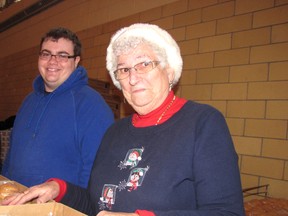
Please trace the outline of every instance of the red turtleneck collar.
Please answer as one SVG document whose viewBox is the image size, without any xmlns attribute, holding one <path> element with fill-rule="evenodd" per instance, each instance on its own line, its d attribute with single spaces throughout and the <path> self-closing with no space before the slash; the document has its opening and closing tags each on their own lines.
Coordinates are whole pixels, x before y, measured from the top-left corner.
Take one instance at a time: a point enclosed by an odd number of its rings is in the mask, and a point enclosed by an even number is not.
<svg viewBox="0 0 288 216">
<path fill-rule="evenodd" d="M 135 127 L 145 127 L 150 126 L 157 125 L 157 120 L 159 125 L 166 121 L 178 111 L 182 108 L 182 106 L 188 101 L 182 98 L 179 98 L 175 96 L 173 91 L 170 91 L 167 97 L 163 103 L 157 108 L 149 113 L 145 115 L 140 115 L 136 113 L 133 114 L 132 118 L 132 122 Z"/>
</svg>

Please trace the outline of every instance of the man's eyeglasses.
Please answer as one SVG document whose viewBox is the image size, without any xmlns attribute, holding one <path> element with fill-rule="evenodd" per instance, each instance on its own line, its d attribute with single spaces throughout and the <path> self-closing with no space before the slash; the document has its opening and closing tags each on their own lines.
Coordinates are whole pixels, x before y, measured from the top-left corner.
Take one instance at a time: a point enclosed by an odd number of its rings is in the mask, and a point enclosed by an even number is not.
<svg viewBox="0 0 288 216">
<path fill-rule="evenodd" d="M 137 74 L 143 74 L 148 72 L 152 70 L 160 64 L 160 61 L 144 61 L 146 62 L 141 62 L 137 64 L 132 67 L 128 68 L 118 68 L 118 69 L 114 71 L 114 73 L 116 80 L 120 80 L 124 79 L 128 77 L 132 69 L 134 69 Z"/>
<path fill-rule="evenodd" d="M 49 61 L 52 57 L 56 57 L 54 58 L 59 62 L 67 62 L 68 60 L 68 59 L 77 57 L 75 55 L 73 56 L 67 55 L 69 54 L 62 53 L 54 55 L 48 52 L 44 51 L 43 51 L 39 53 L 39 58 L 42 60 Z"/>
</svg>

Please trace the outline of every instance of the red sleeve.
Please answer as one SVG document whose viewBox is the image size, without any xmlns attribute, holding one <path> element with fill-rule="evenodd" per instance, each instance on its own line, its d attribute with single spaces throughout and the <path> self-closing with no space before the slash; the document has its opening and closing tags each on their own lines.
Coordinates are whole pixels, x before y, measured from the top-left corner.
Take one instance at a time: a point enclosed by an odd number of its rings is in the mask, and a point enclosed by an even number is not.
<svg viewBox="0 0 288 216">
<path fill-rule="evenodd" d="M 137 210 L 134 212 L 140 216 L 155 216 L 155 214 L 153 212 L 145 210 Z"/>
<path fill-rule="evenodd" d="M 60 202 L 62 198 L 63 198 L 66 193 L 67 187 L 67 185 L 65 181 L 57 178 L 51 178 L 47 180 L 47 182 L 52 181 L 54 181 L 58 183 L 59 187 L 59 195 L 54 199 L 56 202 Z"/>
</svg>

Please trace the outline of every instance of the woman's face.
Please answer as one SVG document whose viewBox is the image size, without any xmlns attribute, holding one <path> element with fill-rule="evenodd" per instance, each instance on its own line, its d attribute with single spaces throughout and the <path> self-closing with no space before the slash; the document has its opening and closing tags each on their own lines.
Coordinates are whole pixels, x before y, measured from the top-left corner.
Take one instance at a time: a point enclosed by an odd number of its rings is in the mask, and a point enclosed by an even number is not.
<svg viewBox="0 0 288 216">
<path fill-rule="evenodd" d="M 138 74 L 134 69 L 130 70 L 129 76 L 124 79 L 119 81 L 122 89 L 123 94 L 128 103 L 131 105 L 136 112 L 142 115 L 146 114 L 152 111 L 161 105 L 168 95 L 169 91 L 169 82 L 173 81 L 174 75 L 172 69 L 167 66 L 162 69 L 159 64 L 158 66 L 148 72 L 144 74 Z M 144 44 L 139 44 L 136 48 L 131 50 L 128 54 L 120 55 L 117 60 L 117 68 L 130 68 L 137 64 L 141 62 L 148 61 L 158 61 L 157 57 L 149 46 Z"/>
</svg>

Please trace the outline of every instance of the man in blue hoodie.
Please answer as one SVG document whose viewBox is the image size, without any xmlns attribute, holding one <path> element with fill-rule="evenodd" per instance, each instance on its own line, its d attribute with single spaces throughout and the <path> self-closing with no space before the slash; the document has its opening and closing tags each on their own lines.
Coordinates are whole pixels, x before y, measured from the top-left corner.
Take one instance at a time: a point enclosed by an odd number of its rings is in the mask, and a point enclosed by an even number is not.
<svg viewBox="0 0 288 216">
<path fill-rule="evenodd" d="M 100 94 L 88 86 L 88 79 L 86 69 L 79 65 L 81 53 L 81 44 L 77 36 L 69 30 L 64 28 L 56 28 L 48 32 L 41 40 L 38 64 L 39 75 L 35 79 L 33 85 L 34 91 L 27 96 L 18 111 L 12 132 L 10 147 L 8 154 L 3 167 L 2 174 L 8 178 L 16 181 L 28 187 L 41 183 L 51 178 L 60 178 L 85 188 L 87 187 L 93 162 L 101 140 L 106 130 L 113 122 L 113 113 Z"/>
</svg>

